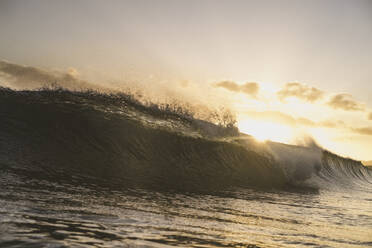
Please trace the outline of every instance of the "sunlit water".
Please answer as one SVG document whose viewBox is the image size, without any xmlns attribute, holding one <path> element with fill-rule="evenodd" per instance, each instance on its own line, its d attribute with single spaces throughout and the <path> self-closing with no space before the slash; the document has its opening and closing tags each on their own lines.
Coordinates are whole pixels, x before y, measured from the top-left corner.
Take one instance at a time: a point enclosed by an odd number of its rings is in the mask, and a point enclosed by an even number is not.
<svg viewBox="0 0 372 248">
<path fill-rule="evenodd" d="M 238 188 L 212 193 L 184 193 L 131 189 L 106 188 L 95 185 L 80 185 L 52 183 L 48 181 L 28 180 L 14 175 L 2 173 L 0 197 L 0 247 L 84 247 L 88 246 L 109 247 L 160 247 L 173 246 L 196 247 L 365 247 L 372 246 L 372 194 L 367 191 L 358 190 L 329 191 L 325 190 L 315 191 L 264 191 Z"/>
</svg>

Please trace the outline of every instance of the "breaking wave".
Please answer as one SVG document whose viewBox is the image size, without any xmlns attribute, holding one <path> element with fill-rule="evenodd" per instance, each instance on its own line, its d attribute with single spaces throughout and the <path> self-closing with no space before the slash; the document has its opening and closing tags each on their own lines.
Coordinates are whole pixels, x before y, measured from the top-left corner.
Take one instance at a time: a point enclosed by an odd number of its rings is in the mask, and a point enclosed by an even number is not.
<svg viewBox="0 0 372 248">
<path fill-rule="evenodd" d="M 258 143 L 248 135 L 240 134 L 230 122 L 217 124 L 196 118 L 183 108 L 178 106 L 147 104 L 142 103 L 129 94 L 104 94 L 90 91 L 77 92 L 60 89 L 47 89 L 28 91 L 16 91 L 6 88 L 0 88 L 0 166 L 2 173 L 14 173 L 25 177 L 66 182 L 95 183 L 135 187 L 149 187 L 185 190 L 216 189 L 233 186 L 269 188 L 308 187 L 329 187 L 335 185 L 350 187 L 372 184 L 372 172 L 357 161 L 339 157 L 315 146 L 305 147 L 286 145 L 272 142 Z"/>
</svg>

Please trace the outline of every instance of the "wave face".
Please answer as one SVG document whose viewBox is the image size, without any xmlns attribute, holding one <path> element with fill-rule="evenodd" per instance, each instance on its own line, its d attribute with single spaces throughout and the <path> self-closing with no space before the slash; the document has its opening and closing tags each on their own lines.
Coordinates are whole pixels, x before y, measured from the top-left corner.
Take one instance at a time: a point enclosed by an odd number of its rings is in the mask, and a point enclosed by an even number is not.
<svg viewBox="0 0 372 248">
<path fill-rule="evenodd" d="M 14 91 L 3 87 L 0 91 L 0 166 L 4 170 L 31 178 L 45 179 L 57 181 L 112 184 L 123 186 L 134 186 L 189 190 L 217 189 L 228 186 L 283 188 L 290 186 L 328 187 L 327 184 L 348 185 L 358 185 L 371 184 L 372 173 L 359 162 L 342 158 L 317 148 L 292 146 L 275 143 L 259 144 L 253 141 L 249 136 L 238 134 L 231 128 L 226 128 L 170 111 L 143 105 L 128 95 L 109 95 L 90 92 L 73 92 L 65 90 Z"/>
</svg>

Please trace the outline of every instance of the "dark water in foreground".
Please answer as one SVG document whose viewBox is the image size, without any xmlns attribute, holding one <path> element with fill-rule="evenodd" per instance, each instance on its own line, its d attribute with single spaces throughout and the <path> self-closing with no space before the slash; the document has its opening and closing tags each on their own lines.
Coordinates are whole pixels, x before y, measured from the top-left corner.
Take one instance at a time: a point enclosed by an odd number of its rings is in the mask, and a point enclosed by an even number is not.
<svg viewBox="0 0 372 248">
<path fill-rule="evenodd" d="M 0 185 L 2 189 L 0 196 L 0 213 L 1 223 L 0 246 L 19 247 L 84 247 L 88 246 L 109 247 L 157 247 L 174 246 L 197 247 L 367 247 L 372 245 L 372 200 L 371 193 L 357 191 L 339 192 L 335 191 L 303 192 L 265 191 L 246 189 L 238 189 L 210 194 L 166 192 L 143 190 L 111 190 L 89 186 L 65 185 L 45 181 L 27 180 L 8 175 L 9 181 L 2 180 Z"/>
<path fill-rule="evenodd" d="M 197 247 L 372 247 L 372 172 L 356 161 L 339 157 L 316 147 L 297 147 L 273 143 L 259 144 L 252 141 L 249 137 L 236 135 L 230 130 L 167 110 L 144 106 L 127 96 L 100 95 L 93 93 L 74 93 L 62 90 L 28 91 L 15 92 L 8 89 L 0 89 L 0 247 L 163 247 L 172 246 Z"/>
</svg>

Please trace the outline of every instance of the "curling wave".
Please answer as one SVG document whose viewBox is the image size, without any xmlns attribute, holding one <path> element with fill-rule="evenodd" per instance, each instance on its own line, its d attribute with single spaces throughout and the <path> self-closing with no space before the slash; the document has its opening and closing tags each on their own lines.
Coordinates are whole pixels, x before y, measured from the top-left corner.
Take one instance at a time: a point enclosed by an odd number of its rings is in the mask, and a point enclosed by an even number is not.
<svg viewBox="0 0 372 248">
<path fill-rule="evenodd" d="M 144 105 L 127 94 L 102 94 L 94 92 L 76 92 L 60 89 L 48 89 L 29 91 L 16 91 L 6 88 L 0 88 L 0 167 L 2 172 L 16 173 L 27 177 L 70 182 L 89 183 L 106 183 L 125 186 L 155 187 L 186 190 L 201 189 L 217 189 L 228 186 L 259 187 L 277 188 L 308 185 L 318 187 L 326 182 L 330 182 L 344 185 L 371 184 L 372 173 L 359 162 L 339 157 L 319 148 L 290 146 L 277 143 L 258 144 L 247 135 L 239 134 L 235 127 L 217 125 L 194 118 L 181 109 L 160 108 L 155 105 Z"/>
</svg>

